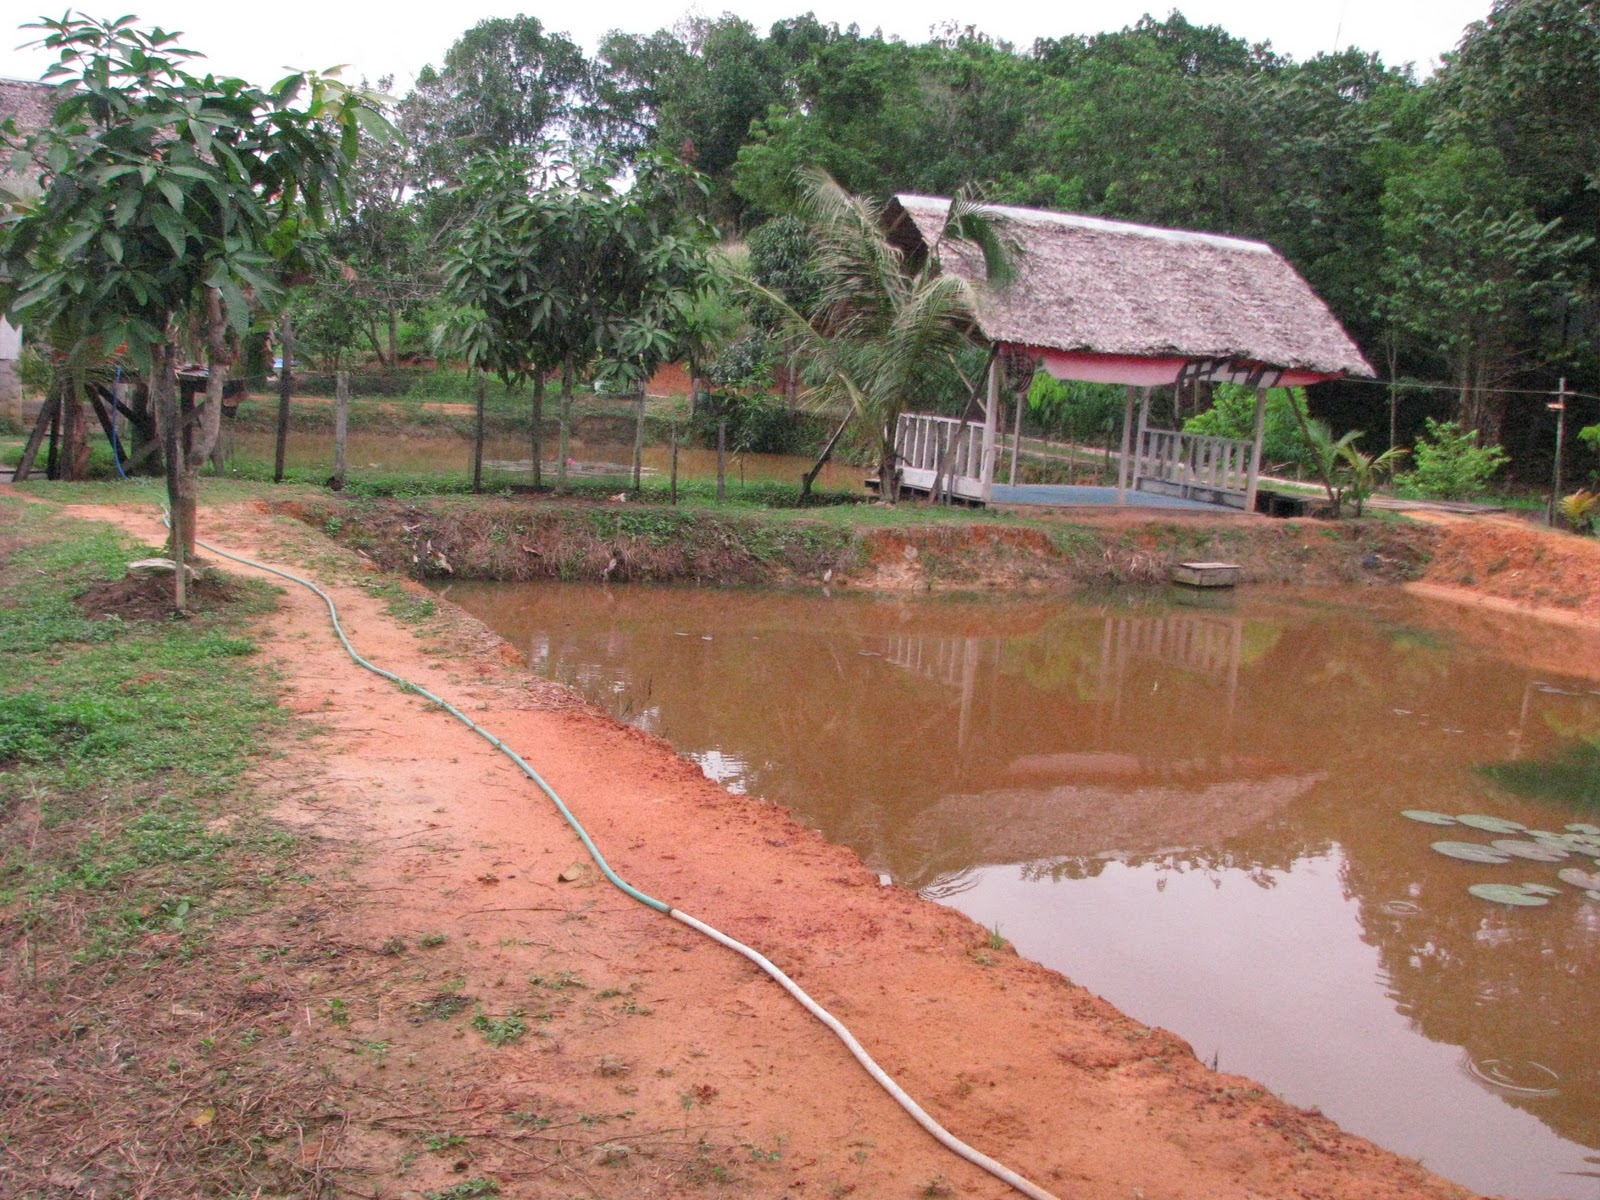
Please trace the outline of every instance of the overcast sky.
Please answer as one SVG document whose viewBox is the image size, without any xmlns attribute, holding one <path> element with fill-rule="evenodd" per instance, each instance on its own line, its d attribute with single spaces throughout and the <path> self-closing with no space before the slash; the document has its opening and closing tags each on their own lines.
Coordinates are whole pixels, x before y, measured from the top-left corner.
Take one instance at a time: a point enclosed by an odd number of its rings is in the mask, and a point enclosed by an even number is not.
<svg viewBox="0 0 1600 1200">
<path fill-rule="evenodd" d="M 347 78 L 395 76 L 397 89 L 404 92 L 422 65 L 440 62 L 447 48 L 464 30 L 487 17 L 516 15 L 519 6 L 464 0 L 454 3 L 344 3 L 337 0 L 282 0 L 252 5 L 220 3 L 215 0 L 117 0 L 117 13 L 135 11 L 144 25 L 184 31 L 183 45 L 207 54 L 209 69 L 265 85 L 282 76 L 284 67 L 319 68 L 348 63 Z M 601 0 L 597 3 L 529 7 L 547 28 L 567 33 L 591 51 L 609 29 L 646 33 L 673 23 L 686 12 L 713 16 L 733 10 L 763 31 L 775 21 L 811 11 L 823 22 L 852 23 L 915 43 L 926 39 L 931 26 L 953 19 L 1026 48 L 1037 37 L 1102 32 L 1136 22 L 1145 11 L 1164 18 L 1169 8 L 1136 0 L 1055 3 L 1021 0 L 932 0 L 794 0 L 743 0 L 678 7 L 674 0 Z M 1265 41 L 1298 60 L 1352 45 L 1380 53 L 1387 64 L 1412 62 L 1423 76 L 1457 43 L 1466 24 L 1486 16 L 1491 0 L 1190 0 L 1179 8 L 1195 24 L 1216 24 L 1253 42 Z M 12 49 L 37 35 L 20 29 L 7 39 L 0 33 L 0 77 L 37 78 L 52 60 L 41 50 Z M 22 0 L 4 5 L 9 12 L 62 11 Z"/>
</svg>

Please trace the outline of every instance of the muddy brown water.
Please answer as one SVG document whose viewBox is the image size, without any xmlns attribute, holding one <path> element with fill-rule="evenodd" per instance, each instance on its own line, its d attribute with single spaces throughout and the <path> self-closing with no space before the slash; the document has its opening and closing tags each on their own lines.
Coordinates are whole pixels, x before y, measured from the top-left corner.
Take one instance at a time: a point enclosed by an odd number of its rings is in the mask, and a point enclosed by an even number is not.
<svg viewBox="0 0 1600 1200">
<path fill-rule="evenodd" d="M 1482 770 L 1497 763 L 1554 764 L 1600 737 L 1600 677 L 1529 671 L 1457 636 L 1451 610 L 1395 595 L 1358 608 L 1298 593 L 1075 603 L 454 583 L 445 593 L 520 647 L 537 673 L 568 682 L 621 718 L 665 737 L 723 785 L 780 803 L 899 882 L 956 907 L 1140 1020 L 1179 1032 L 1203 1060 L 1262 1081 L 1280 1094 L 1476 1190 L 1526 1197 L 1600 1196 L 1600 903 L 1555 879 L 1562 866 L 1596 869 L 1590 858 L 1477 865 L 1436 854 L 1434 840 L 1490 841 L 1501 834 L 1420 824 L 1399 815 L 1404 808 L 1502 816 L 1547 831 L 1600 818 L 1600 803 L 1537 800 L 1509 791 Z M 1468 895 L 1478 882 L 1550 884 L 1562 890 L 1544 908 L 1510 908 Z"/>
<path fill-rule="evenodd" d="M 472 441 L 446 434 L 425 437 L 352 431 L 347 440 L 347 471 L 353 476 L 418 472 L 467 474 L 471 471 Z M 726 467 L 727 486 L 735 492 L 746 483 L 777 481 L 796 483 L 812 465 L 812 459 L 796 456 L 760 454 L 729 454 Z M 633 445 L 571 440 L 568 472 L 576 477 L 617 479 L 619 484 L 631 481 Z M 528 443 L 523 438 L 488 438 L 485 443 L 485 475 L 493 484 L 528 482 L 531 471 Z M 290 469 L 332 473 L 334 462 L 333 438 L 329 433 L 291 431 L 285 455 Z M 249 430 L 230 433 L 234 454 L 270 463 L 275 453 L 275 434 Z M 679 447 L 679 478 L 714 480 L 717 471 L 715 450 Z M 829 462 L 815 484 L 825 490 L 861 490 L 863 469 Z M 663 483 L 670 477 L 671 453 L 668 446 L 646 446 L 641 461 L 648 478 Z M 551 438 L 544 447 L 543 479 L 547 484 L 556 481 L 556 445 Z"/>
</svg>

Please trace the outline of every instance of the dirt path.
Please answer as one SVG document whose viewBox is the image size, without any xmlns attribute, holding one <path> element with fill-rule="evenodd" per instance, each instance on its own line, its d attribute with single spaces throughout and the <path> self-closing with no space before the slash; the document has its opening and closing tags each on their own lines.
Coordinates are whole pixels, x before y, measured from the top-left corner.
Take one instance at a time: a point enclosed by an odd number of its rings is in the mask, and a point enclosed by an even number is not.
<svg viewBox="0 0 1600 1200">
<path fill-rule="evenodd" d="M 332 902 L 317 918 L 342 942 L 371 948 L 378 984 L 354 991 L 340 1031 L 348 1051 L 327 1054 L 325 1100 L 342 1121 L 315 1146 L 317 1166 L 351 1195 L 413 1197 L 475 1178 L 498 1178 L 505 1196 L 1006 1197 L 1016 1194 L 939 1147 L 870 1082 L 832 1036 L 748 964 L 605 885 L 546 801 L 485 743 L 422 701 L 353 666 L 334 642 L 320 601 L 292 587 L 261 634 L 307 737 L 287 739 L 271 774 L 290 783 L 280 816 L 325 840 Z M 505 646 L 451 609 L 419 636 L 361 587 L 360 562 L 300 524 L 240 505 L 204 513 L 202 531 L 219 546 L 316 574 L 336 597 L 352 640 L 372 659 L 445 695 L 529 759 L 576 811 L 624 878 L 762 950 L 847 1023 L 900 1083 L 953 1131 L 1062 1197 L 1438 1197 L 1467 1195 L 1417 1166 L 1267 1095 L 1250 1079 L 1209 1071 L 1177 1037 L 1139 1025 L 1059 975 L 1022 960 L 961 915 L 876 880 L 850 851 L 829 845 L 776 808 L 720 790 L 662 742 L 625 727 L 510 666 Z M 154 543 L 161 533 L 149 515 L 114 508 L 76 508 Z M 519 1010 L 529 1033 L 497 1049 L 482 1035 Z"/>
</svg>

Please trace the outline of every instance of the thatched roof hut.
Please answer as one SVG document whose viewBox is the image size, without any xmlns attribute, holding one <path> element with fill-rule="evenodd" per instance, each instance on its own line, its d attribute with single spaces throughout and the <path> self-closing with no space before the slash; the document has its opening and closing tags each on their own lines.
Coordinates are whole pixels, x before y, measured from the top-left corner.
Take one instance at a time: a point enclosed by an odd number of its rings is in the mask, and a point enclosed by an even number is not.
<svg viewBox="0 0 1600 1200">
<path fill-rule="evenodd" d="M 991 206 L 987 209 L 1002 236 L 1016 247 L 1017 278 L 1002 290 L 986 286 L 982 257 L 968 244 L 937 242 L 951 201 L 943 198 L 903 194 L 891 199 L 886 214 L 893 240 L 913 258 L 934 251 L 941 268 L 975 284 L 980 328 L 988 341 L 1035 355 L 1057 377 L 1152 386 L 1174 383 L 1182 376 L 1295 385 L 1348 375 L 1370 377 L 1374 372 L 1329 309 L 1288 262 L 1267 243 L 1021 207 Z"/>
</svg>

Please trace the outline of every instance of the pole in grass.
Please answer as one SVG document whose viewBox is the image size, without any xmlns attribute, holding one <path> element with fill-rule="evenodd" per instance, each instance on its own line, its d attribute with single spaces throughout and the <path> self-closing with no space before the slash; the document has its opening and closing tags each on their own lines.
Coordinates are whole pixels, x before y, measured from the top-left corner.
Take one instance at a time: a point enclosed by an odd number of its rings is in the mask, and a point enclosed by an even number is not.
<svg viewBox="0 0 1600 1200">
<path fill-rule="evenodd" d="M 335 406 L 334 484 L 335 490 L 343 490 L 346 474 L 348 415 L 350 397 L 348 370 L 341 368 L 336 372 Z"/>
<path fill-rule="evenodd" d="M 674 420 L 670 426 L 670 503 L 675 506 L 678 500 L 678 435 L 676 423 Z"/>
<path fill-rule="evenodd" d="M 1547 510 L 1547 525 L 1553 526 L 1555 507 L 1559 499 L 1562 485 L 1562 461 L 1566 405 L 1565 404 L 1565 378 L 1561 377 L 1558 387 L 1557 400 L 1547 404 L 1547 408 L 1557 413 L 1557 423 L 1553 475 L 1553 487 Z"/>
<path fill-rule="evenodd" d="M 716 500 L 719 505 L 725 501 L 726 483 L 726 442 L 727 420 L 725 416 L 719 418 L 717 429 L 717 464 L 716 487 Z"/>
<path fill-rule="evenodd" d="M 282 483 L 285 475 L 287 438 L 290 412 L 294 342 L 291 316 L 285 314 L 282 319 L 280 333 L 281 365 L 279 369 L 279 404 L 278 408 L 275 450 L 274 483 Z"/>
</svg>

